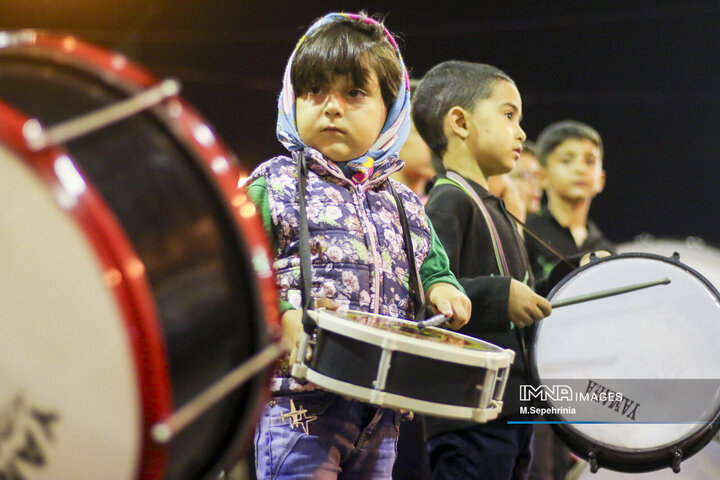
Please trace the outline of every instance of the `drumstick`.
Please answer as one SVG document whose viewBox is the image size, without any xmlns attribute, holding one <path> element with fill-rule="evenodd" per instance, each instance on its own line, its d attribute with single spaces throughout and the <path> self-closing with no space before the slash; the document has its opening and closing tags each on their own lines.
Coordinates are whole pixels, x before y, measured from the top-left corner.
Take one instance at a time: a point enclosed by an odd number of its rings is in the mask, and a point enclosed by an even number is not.
<svg viewBox="0 0 720 480">
<path fill-rule="evenodd" d="M 50 146 L 54 146 L 87 134 L 122 120 L 154 106 L 169 98 L 177 95 L 180 90 L 180 83 L 173 79 L 166 79 L 157 85 L 140 92 L 127 99 L 65 121 L 47 128 L 43 128 L 36 118 L 27 121 L 23 131 L 27 145 L 31 150 L 36 151 L 42 150 Z"/>
<path fill-rule="evenodd" d="M 671 283 L 670 278 L 665 278 L 654 281 L 629 285 L 612 289 L 604 290 L 593 293 L 581 295 L 560 300 L 555 302 L 551 302 L 552 309 L 584 302 L 622 294 L 659 285 L 662 285 Z"/>
<path fill-rule="evenodd" d="M 278 356 L 290 350 L 282 340 L 272 343 L 218 380 L 206 390 L 195 397 L 176 411 L 171 413 L 163 420 L 154 424 L 151 428 L 150 433 L 153 440 L 159 444 L 167 444 L 180 432 L 240 386 L 263 369 L 274 363 Z"/>
<path fill-rule="evenodd" d="M 419 331 L 427 327 L 433 327 L 438 326 L 448 321 L 448 317 L 443 314 L 438 314 L 424 320 L 417 322 L 417 327 Z"/>
</svg>

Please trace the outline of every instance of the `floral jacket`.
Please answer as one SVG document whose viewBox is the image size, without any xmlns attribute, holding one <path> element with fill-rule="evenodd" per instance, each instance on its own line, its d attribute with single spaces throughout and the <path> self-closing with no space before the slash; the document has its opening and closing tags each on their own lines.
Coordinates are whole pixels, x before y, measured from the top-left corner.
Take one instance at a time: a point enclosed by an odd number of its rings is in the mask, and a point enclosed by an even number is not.
<svg viewBox="0 0 720 480">
<path fill-rule="evenodd" d="M 392 182 L 405 208 L 411 232 L 416 263 L 424 289 L 439 281 L 458 284 L 447 266 L 447 257 L 442 249 L 445 267 L 442 272 L 435 272 L 432 279 L 424 278 L 422 266 L 431 250 L 434 235 L 420 200 L 405 186 L 388 178 L 403 164 L 390 164 L 375 171 L 367 181 L 361 184 L 353 184 L 335 164 L 321 157 L 307 156 L 306 160 L 308 168 L 307 191 L 306 199 L 312 270 L 312 298 L 331 298 L 344 308 L 403 318 L 413 318 L 414 307 L 409 290 L 409 275 L 399 214 L 387 182 Z M 297 188 L 297 164 L 293 158 L 278 156 L 260 165 L 250 176 L 249 195 L 259 204 L 257 190 L 264 184 L 271 223 L 270 227 L 275 241 L 275 269 L 280 298 L 296 308 L 301 307 Z M 281 362 L 281 370 L 272 386 L 274 392 L 306 390 L 293 381 L 288 383 L 289 371 L 287 362 Z"/>
</svg>

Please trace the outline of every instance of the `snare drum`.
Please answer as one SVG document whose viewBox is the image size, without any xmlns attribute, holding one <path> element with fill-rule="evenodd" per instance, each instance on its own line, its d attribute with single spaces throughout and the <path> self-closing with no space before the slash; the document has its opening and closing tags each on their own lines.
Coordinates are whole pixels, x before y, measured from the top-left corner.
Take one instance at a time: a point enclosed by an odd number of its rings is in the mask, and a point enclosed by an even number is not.
<svg viewBox="0 0 720 480">
<path fill-rule="evenodd" d="M 200 117 L 169 88 L 153 89 L 158 81 L 123 58 L 70 38 L 27 32 L 0 34 L 0 328 L 0 477 L 57 480 L 95 479 L 116 480 L 198 479 L 215 476 L 221 467 L 237 460 L 250 436 L 267 391 L 267 381 L 276 353 L 253 371 L 261 372 L 225 397 L 208 402 L 206 392 L 217 392 L 217 381 L 274 346 L 277 301 L 264 232 L 251 202 L 235 190 L 240 173 L 235 160 Z M 151 426 L 163 426 L 168 447 L 150 439 Z M 177 413 L 190 404 L 194 410 L 178 421 Z"/>
<path fill-rule="evenodd" d="M 532 376 L 538 387 L 534 392 L 560 437 L 577 454 L 589 460 L 592 470 L 602 467 L 625 472 L 643 472 L 669 467 L 679 471 L 681 461 L 691 456 L 711 440 L 720 425 L 720 358 L 717 347 L 720 342 L 720 297 L 714 287 L 700 274 L 675 258 L 629 252 L 597 260 L 567 276 L 549 295 L 551 302 L 614 288 L 669 278 L 671 283 L 554 309 L 550 316 L 539 323 L 531 351 Z"/>
<path fill-rule="evenodd" d="M 404 408 L 420 413 L 441 417 L 486 422 L 497 417 L 502 407 L 502 398 L 514 352 L 477 339 L 435 327 L 418 328 L 415 322 L 383 316 L 351 311 L 337 312 L 322 309 L 309 313 L 317 324 L 316 338 L 311 341 L 304 333 L 298 358 L 305 358 L 304 346 L 310 342 L 312 349 L 311 361 L 293 365 L 293 375 L 299 379 L 305 379 L 330 391 L 370 403 L 397 409 Z"/>
</svg>

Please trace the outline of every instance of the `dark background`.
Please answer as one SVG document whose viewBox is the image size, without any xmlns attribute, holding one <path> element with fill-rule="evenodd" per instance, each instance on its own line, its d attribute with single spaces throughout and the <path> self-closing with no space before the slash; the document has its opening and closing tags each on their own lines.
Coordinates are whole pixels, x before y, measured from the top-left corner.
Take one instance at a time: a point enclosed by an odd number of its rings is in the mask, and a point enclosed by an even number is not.
<svg viewBox="0 0 720 480">
<path fill-rule="evenodd" d="M 418 2 L 174 0 L 3 0 L 0 4 L 0 29 L 37 28 L 72 34 L 92 43 L 123 52 L 159 77 L 174 76 L 183 81 L 185 97 L 206 116 L 247 169 L 284 150 L 274 137 L 277 97 L 284 65 L 296 41 L 313 19 L 329 11 L 366 9 L 369 13 L 386 15 L 386 25 L 399 37 L 407 64 L 418 78 L 434 64 L 451 58 L 495 64 L 510 74 L 517 83 L 524 100 L 524 128 L 532 140 L 547 123 L 571 117 L 598 128 L 605 141 L 606 190 L 594 201 L 591 215 L 612 240 L 623 242 L 644 231 L 659 237 L 698 236 L 713 244 L 720 244 L 720 224 L 716 221 L 720 195 L 716 186 L 720 173 L 720 150 L 716 129 L 720 123 L 720 2 L 714 1 L 586 1 Z"/>
</svg>

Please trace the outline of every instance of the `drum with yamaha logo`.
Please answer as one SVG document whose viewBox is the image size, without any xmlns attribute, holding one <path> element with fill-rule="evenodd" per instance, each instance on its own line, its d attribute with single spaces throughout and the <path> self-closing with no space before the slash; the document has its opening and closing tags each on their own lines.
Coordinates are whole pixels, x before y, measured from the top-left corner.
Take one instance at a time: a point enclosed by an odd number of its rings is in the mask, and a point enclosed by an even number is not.
<svg viewBox="0 0 720 480">
<path fill-rule="evenodd" d="M 602 468 L 631 473 L 646 472 L 666 468 L 679 472 L 683 462 L 704 447 L 716 434 L 720 425 L 720 360 L 716 348 L 720 341 L 720 296 L 712 283 L 697 271 L 680 261 L 682 257 L 669 252 L 667 256 L 645 253 L 624 253 L 596 260 L 570 274 L 555 287 L 548 297 L 555 306 L 564 300 L 635 285 L 646 287 L 553 309 L 552 314 L 539 323 L 531 351 L 531 367 L 534 383 L 532 394 L 539 402 L 536 412 L 544 414 L 562 440 L 578 455 L 586 459 L 592 471 Z"/>
<path fill-rule="evenodd" d="M 124 58 L 69 37 L 26 31 L 0 34 L 0 348 L 0 478 L 142 480 L 211 478 L 242 455 L 266 395 L 269 370 L 282 349 L 277 340 L 276 296 L 268 246 L 253 204 L 235 188 L 241 174 L 235 159 L 200 116 L 178 96 L 177 81 L 160 82 Z"/>
</svg>

